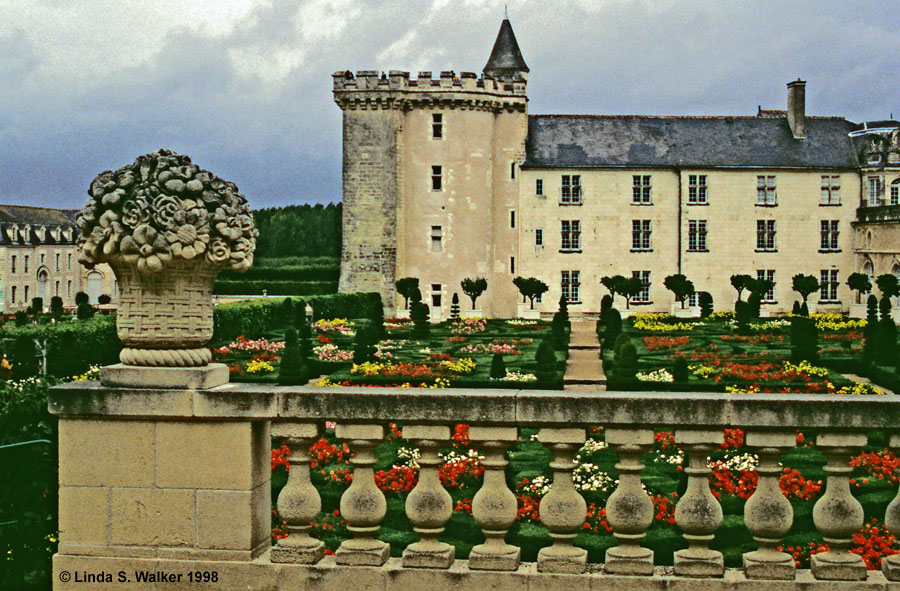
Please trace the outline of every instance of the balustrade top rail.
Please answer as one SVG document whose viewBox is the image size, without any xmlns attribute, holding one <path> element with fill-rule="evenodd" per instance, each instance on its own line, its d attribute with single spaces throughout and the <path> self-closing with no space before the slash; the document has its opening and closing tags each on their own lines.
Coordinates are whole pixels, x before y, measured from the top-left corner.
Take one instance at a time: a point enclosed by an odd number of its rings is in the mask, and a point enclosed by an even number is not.
<svg viewBox="0 0 900 591">
<path fill-rule="evenodd" d="M 865 206 L 857 208 L 857 221 L 862 222 L 889 221 L 900 221 L 900 205 L 884 205 L 880 206 Z"/>
<path fill-rule="evenodd" d="M 268 384 L 230 384 L 209 390 L 105 388 L 97 382 L 81 381 L 55 387 L 50 390 L 48 406 L 52 414 L 74 416 L 103 416 L 225 418 L 284 420 L 330 420 L 350 422 L 382 422 L 395 421 L 425 424 L 446 424 L 453 421 L 482 425 L 531 425 L 554 426 L 594 425 L 617 426 L 654 425 L 674 427 L 735 426 L 760 429 L 807 428 L 833 431 L 900 429 L 900 397 L 889 395 L 738 394 L 720 393 L 612 392 L 470 389 L 285 387 Z"/>
</svg>

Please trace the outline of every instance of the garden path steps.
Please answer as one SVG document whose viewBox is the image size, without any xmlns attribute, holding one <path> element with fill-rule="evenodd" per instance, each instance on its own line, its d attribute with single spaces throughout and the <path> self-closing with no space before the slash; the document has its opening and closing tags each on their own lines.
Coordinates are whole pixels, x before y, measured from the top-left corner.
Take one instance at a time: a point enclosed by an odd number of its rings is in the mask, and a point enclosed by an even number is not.
<svg viewBox="0 0 900 591">
<path fill-rule="evenodd" d="M 572 321 L 569 345 L 569 355 L 564 376 L 564 390 L 606 390 L 606 377 L 602 367 L 600 356 L 600 343 L 596 331 L 596 323 L 589 321 Z"/>
<path fill-rule="evenodd" d="M 883 392 L 888 395 L 893 395 L 894 392 L 880 385 L 872 383 L 868 378 L 864 377 L 854 374 L 841 374 L 846 378 L 851 381 L 855 383 L 867 383 L 871 384 Z"/>
</svg>

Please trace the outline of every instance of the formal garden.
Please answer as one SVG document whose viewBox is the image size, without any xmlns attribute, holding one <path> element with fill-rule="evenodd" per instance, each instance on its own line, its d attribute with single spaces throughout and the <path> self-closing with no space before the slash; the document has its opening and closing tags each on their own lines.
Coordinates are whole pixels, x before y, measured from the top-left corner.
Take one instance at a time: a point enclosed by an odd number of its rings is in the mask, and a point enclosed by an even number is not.
<svg viewBox="0 0 900 591">
<path fill-rule="evenodd" d="M 232 381 L 352 386 L 507 388 L 561 389 L 567 351 L 569 324 L 564 300 L 553 320 L 458 318 L 429 324 L 426 309 L 413 305 L 410 319 L 384 318 L 380 299 L 376 294 L 327 295 L 298 298 L 263 298 L 216 307 L 213 356 L 230 367 Z M 897 389 L 897 338 L 888 297 L 868 296 L 868 318 L 859 320 L 832 314 L 807 314 L 799 304 L 795 315 L 762 319 L 753 298 L 741 299 L 734 312 L 714 313 L 707 309 L 699 318 L 680 318 L 665 314 L 635 314 L 623 319 L 608 295 L 597 328 L 610 389 L 752 393 L 763 392 L 879 394 Z M 56 541 L 56 418 L 46 411 L 47 387 L 73 379 L 97 379 L 99 366 L 115 362 L 121 345 L 115 335 L 115 316 L 82 312 L 79 318 L 43 313 L 40 306 L 5 323 L 0 336 L 6 352 L 5 383 L 0 391 L 0 445 L 34 443 L 1 449 L 0 546 L 5 562 L 0 584 L 27 581 L 44 587 Z M 899 484 L 898 460 L 879 433 L 870 433 L 867 449 L 853 458 L 853 492 L 865 509 L 866 525 L 854 538 L 855 550 L 874 569 L 882 556 L 897 553 L 900 543 L 879 523 Z M 743 506 L 756 487 L 758 458 L 745 448 L 741 430 L 728 429 L 721 449 L 710 457 L 710 482 L 726 513 L 714 543 L 732 567 L 755 545 L 743 524 Z M 534 560 L 538 550 L 551 542 L 537 508 L 552 479 L 551 454 L 536 438 L 536 429 L 522 428 L 519 441 L 508 451 L 507 483 L 519 499 L 518 519 L 507 539 L 523 549 L 523 560 Z M 794 525 L 783 545 L 800 566 L 808 566 L 809 556 L 827 546 L 812 524 L 811 509 L 823 492 L 825 458 L 811 443 L 816 433 L 797 433 L 797 447 L 782 457 L 781 489 L 794 507 Z M 644 544 L 655 551 L 657 564 L 671 563 L 673 552 L 685 544 L 674 521 L 674 507 L 685 488 L 685 455 L 675 444 L 672 433 L 659 429 L 652 450 L 644 455 L 643 483 L 657 510 Z M 576 457 L 575 485 L 589 503 L 589 515 L 574 544 L 588 550 L 590 561 L 602 562 L 605 550 L 615 543 L 605 519 L 605 501 L 617 485 L 616 454 L 606 446 L 602 427 L 597 425 Z M 442 537 L 463 557 L 484 538 L 471 515 L 471 503 L 483 476 L 482 456 L 467 438 L 467 425 L 459 424 L 441 456 L 440 478 L 453 497 L 455 510 Z M 388 513 L 379 534 L 397 556 L 416 537 L 404 511 L 405 497 L 418 481 L 417 449 L 403 438 L 402 425 L 391 425 L 387 439 L 377 448 L 376 481 L 388 498 Z M 333 551 L 349 534 L 337 510 L 340 496 L 353 480 L 352 447 L 335 438 L 333 424 L 326 424 L 325 436 L 311 447 L 313 479 L 323 498 L 323 511 L 314 523 L 314 533 Z M 272 493 L 275 498 L 287 479 L 287 448 L 275 440 L 272 455 Z M 273 513 L 273 540 L 285 534 L 278 516 Z M 866 377 L 875 385 L 860 385 L 847 374 Z"/>
</svg>

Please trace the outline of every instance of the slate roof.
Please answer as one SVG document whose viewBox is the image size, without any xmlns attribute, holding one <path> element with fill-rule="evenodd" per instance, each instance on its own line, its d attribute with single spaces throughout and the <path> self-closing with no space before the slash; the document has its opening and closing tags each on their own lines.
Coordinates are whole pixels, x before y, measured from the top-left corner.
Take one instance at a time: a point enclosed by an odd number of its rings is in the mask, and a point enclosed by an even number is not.
<svg viewBox="0 0 900 591">
<path fill-rule="evenodd" d="M 67 210 L 28 206 L 6 205 L 0 204 L 0 222 L 10 222 L 22 224 L 43 225 L 55 225 L 74 226 L 75 224 L 74 220 L 78 210 Z"/>
<path fill-rule="evenodd" d="M 498 77 L 514 76 L 521 72 L 529 72 L 518 45 L 509 20 L 504 18 L 489 59 L 483 70 L 485 74 Z"/>
<path fill-rule="evenodd" d="M 793 139 L 786 117 L 710 117 L 530 115 L 526 145 L 526 157 L 523 167 L 704 167 L 839 168 L 855 168 L 859 165 L 848 134 L 857 125 L 842 118 L 822 117 L 806 117 L 806 140 Z"/>
</svg>

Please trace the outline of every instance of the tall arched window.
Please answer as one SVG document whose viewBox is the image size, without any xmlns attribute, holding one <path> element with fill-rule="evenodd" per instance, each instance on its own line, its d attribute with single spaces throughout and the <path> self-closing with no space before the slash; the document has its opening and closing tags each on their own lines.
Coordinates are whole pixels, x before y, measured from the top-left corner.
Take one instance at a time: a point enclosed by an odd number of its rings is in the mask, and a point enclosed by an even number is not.
<svg viewBox="0 0 900 591">
<path fill-rule="evenodd" d="M 890 205 L 896 205 L 900 204 L 900 178 L 896 178 L 892 183 L 890 189 Z"/>
<path fill-rule="evenodd" d="M 103 278 L 101 273 L 95 271 L 87 274 L 87 293 L 89 297 L 89 302 L 92 304 L 98 304 L 98 298 L 103 292 Z"/>
</svg>

